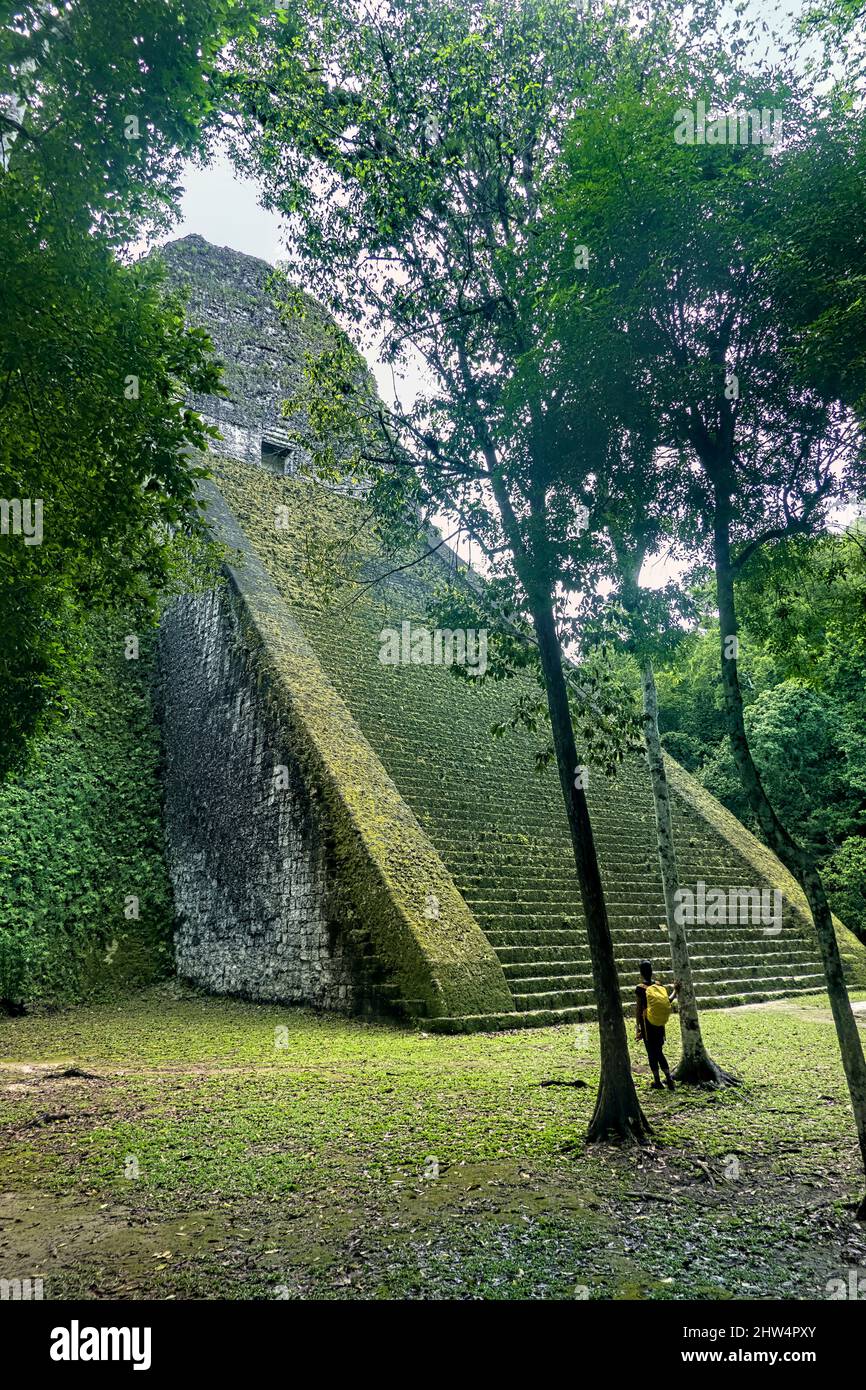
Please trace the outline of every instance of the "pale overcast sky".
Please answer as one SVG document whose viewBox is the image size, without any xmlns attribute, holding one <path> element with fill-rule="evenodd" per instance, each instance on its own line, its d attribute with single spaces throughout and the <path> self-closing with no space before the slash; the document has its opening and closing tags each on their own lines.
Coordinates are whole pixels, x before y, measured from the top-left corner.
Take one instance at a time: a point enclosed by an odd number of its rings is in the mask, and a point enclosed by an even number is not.
<svg viewBox="0 0 866 1390">
<path fill-rule="evenodd" d="M 229 247 L 274 263 L 280 258 L 284 249 L 280 231 L 280 218 L 259 205 L 255 183 L 238 176 L 227 158 L 221 157 L 204 169 L 188 164 L 184 182 L 185 190 L 181 205 L 181 219 L 168 239 L 174 239 L 196 233 L 217 245 Z"/>
</svg>

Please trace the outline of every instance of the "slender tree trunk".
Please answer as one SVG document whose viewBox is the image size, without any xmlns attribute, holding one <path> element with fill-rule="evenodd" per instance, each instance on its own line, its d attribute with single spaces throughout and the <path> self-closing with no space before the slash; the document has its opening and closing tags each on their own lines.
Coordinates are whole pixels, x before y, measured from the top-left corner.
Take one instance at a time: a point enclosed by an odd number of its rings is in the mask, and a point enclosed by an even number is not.
<svg viewBox="0 0 866 1390">
<path fill-rule="evenodd" d="M 866 1170 L 866 1060 L 857 1024 L 851 1008 L 832 916 L 820 875 L 810 855 L 798 845 L 779 820 L 767 796 L 753 760 L 745 728 L 737 658 L 737 623 L 727 501 L 718 486 L 716 490 L 714 534 L 715 561 L 721 642 L 721 666 L 729 739 L 743 787 L 769 846 L 798 881 L 810 907 L 821 952 L 828 995 L 852 1105 L 863 1164 Z M 866 1196 L 857 1211 L 858 1220 L 866 1220 Z"/>
<path fill-rule="evenodd" d="M 632 1071 L 620 988 L 597 854 L 586 797 L 577 779 L 578 760 L 549 580 L 540 583 L 537 570 L 538 556 L 544 554 L 547 539 L 543 519 L 543 499 L 532 509 L 531 524 L 536 546 L 535 556 L 528 552 L 490 441 L 484 445 L 491 485 L 519 579 L 528 598 L 540 656 L 556 759 L 568 820 L 589 945 L 599 1027 L 601 1072 L 595 1107 L 587 1133 L 590 1143 L 614 1135 L 628 1141 L 643 1142 L 652 1131 L 637 1097 Z"/>
<path fill-rule="evenodd" d="M 598 860 L 585 793 L 577 783 L 578 760 L 559 643 L 551 601 L 537 596 L 530 601 L 544 678 L 558 769 L 567 812 L 588 937 L 600 1031 L 601 1075 L 596 1105 L 587 1136 L 590 1141 L 603 1139 L 611 1134 L 641 1142 L 651 1130 L 640 1105 L 633 1080 L 621 994 Z"/>
<path fill-rule="evenodd" d="M 685 927 L 676 917 L 676 897 L 679 881 L 670 805 L 670 797 L 659 734 L 657 694 L 652 661 L 646 656 L 641 662 L 644 738 L 653 794 L 659 862 L 664 893 L 666 917 L 675 979 L 680 982 L 679 1017 L 682 1042 L 682 1055 L 675 1079 L 687 1084 L 709 1084 L 718 1086 L 738 1084 L 737 1079 L 718 1066 L 709 1055 L 703 1042 Z"/>
</svg>

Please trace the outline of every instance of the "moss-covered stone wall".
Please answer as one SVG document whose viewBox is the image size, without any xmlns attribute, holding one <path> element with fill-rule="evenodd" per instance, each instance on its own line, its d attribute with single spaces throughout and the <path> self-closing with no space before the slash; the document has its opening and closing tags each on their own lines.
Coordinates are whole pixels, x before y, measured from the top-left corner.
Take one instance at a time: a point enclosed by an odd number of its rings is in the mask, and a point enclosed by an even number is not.
<svg viewBox="0 0 866 1390">
<path fill-rule="evenodd" d="M 168 855 L 178 917 L 176 948 L 179 972 L 214 990 L 349 1009 L 386 1008 L 430 1020 L 511 1012 L 514 1006 L 499 962 L 429 840 L 357 726 L 286 605 L 213 486 L 206 488 L 210 516 L 234 558 L 229 570 L 230 593 L 182 598 L 165 616 L 162 632 Z"/>
</svg>

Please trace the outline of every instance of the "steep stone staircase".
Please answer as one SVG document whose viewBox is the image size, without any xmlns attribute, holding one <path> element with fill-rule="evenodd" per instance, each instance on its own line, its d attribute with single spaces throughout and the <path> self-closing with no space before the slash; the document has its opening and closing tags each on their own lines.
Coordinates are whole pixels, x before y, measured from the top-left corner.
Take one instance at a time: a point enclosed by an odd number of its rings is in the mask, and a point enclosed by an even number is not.
<svg viewBox="0 0 866 1390">
<path fill-rule="evenodd" d="M 518 1010 L 537 1023 L 592 1016 L 593 993 L 581 907 L 567 837 L 551 830 L 557 808 L 532 823 L 523 816 L 507 838 L 498 830 L 470 849 L 458 821 L 443 816 L 432 836 L 460 888 L 500 958 Z M 621 806 L 631 769 L 624 769 L 614 796 L 609 786 L 591 797 L 592 816 L 604 874 L 606 898 L 625 1000 L 629 1001 L 640 958 L 649 957 L 670 980 L 670 960 L 661 886 L 646 818 L 634 808 L 642 789 L 636 785 L 631 806 Z M 822 987 L 822 974 L 815 947 L 801 927 L 788 920 L 779 936 L 766 936 L 760 927 L 747 925 L 727 927 L 697 926 L 688 929 L 699 1001 L 705 1006 L 751 1002 Z M 675 811 L 684 881 L 728 888 L 751 882 L 755 874 L 710 832 L 702 832 L 680 808 Z"/>
<path fill-rule="evenodd" d="M 533 787 L 532 805 L 525 791 L 521 802 L 509 796 L 508 778 L 499 771 L 479 778 L 469 794 L 435 796 L 428 781 L 392 757 L 392 774 L 432 839 L 500 959 L 518 1011 L 535 1024 L 592 1017 L 594 1000 L 582 910 L 557 782 Z M 605 892 L 625 1001 L 630 1000 L 640 958 L 649 957 L 670 980 L 669 948 L 653 833 L 652 808 L 644 767 L 637 761 L 590 790 L 590 805 L 605 884 Z M 692 926 L 688 931 L 699 1002 L 705 1007 L 752 1002 L 822 988 L 823 978 L 816 946 L 800 920 L 787 911 L 779 935 L 767 935 L 760 925 Z M 755 871 L 687 808 L 675 802 L 674 813 L 683 882 L 727 888 L 754 883 Z M 485 810 L 498 803 L 496 825 L 484 824 Z"/>
<path fill-rule="evenodd" d="M 343 541 L 351 546 L 357 577 L 367 581 L 389 569 L 359 529 L 359 505 L 306 481 L 275 479 L 259 470 L 228 463 L 217 476 L 221 489 L 370 743 L 431 840 L 501 961 L 518 1015 L 450 1021 L 454 1026 L 535 1025 L 592 1018 L 595 1009 L 583 915 L 555 768 L 536 773 L 533 759 L 541 737 L 509 729 L 500 739 L 491 738 L 490 727 L 506 718 L 524 680 L 469 685 L 442 667 L 380 665 L 380 629 L 408 620 L 421 622 L 437 572 L 433 561 L 403 572 L 359 594 L 351 589 L 322 597 L 308 557 Z M 672 976 L 655 842 L 651 793 L 645 763 L 636 754 L 611 778 L 591 769 L 588 793 L 625 1002 L 631 1000 L 639 959 L 649 956 L 664 979 Z M 774 936 L 759 925 L 693 926 L 688 929 L 699 1002 L 706 1007 L 761 1001 L 822 988 L 823 977 L 811 925 L 785 900 L 782 930 Z M 693 887 L 702 879 L 709 889 L 767 885 L 731 843 L 688 803 L 675 795 L 673 809 L 681 883 Z M 276 531 L 272 520 L 277 504 L 289 507 L 293 526 Z"/>
</svg>

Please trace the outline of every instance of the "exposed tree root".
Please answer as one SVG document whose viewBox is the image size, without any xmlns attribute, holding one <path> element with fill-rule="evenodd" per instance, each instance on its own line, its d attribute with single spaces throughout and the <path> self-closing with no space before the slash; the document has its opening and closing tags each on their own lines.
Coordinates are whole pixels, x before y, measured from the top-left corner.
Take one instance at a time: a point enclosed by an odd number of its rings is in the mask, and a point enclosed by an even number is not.
<svg viewBox="0 0 866 1390">
<path fill-rule="evenodd" d="M 696 1053 L 682 1058 L 673 1075 L 678 1084 L 719 1088 L 741 1085 L 741 1079 L 721 1068 L 703 1049 Z"/>
</svg>

